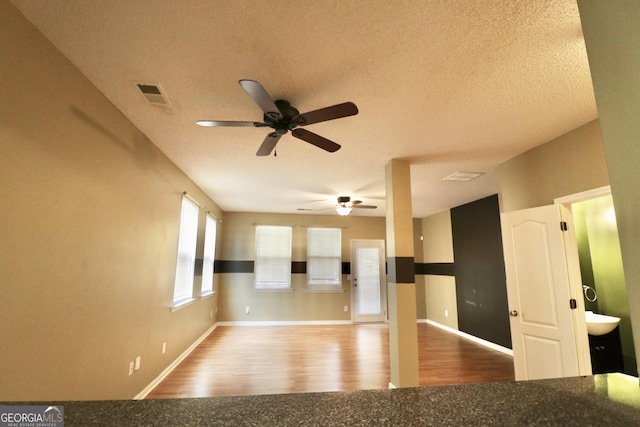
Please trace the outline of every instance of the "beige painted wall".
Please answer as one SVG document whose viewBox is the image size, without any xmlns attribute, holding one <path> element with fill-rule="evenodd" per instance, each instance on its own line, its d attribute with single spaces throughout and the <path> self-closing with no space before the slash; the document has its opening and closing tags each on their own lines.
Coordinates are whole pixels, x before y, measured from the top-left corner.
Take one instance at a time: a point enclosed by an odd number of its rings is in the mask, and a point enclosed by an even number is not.
<svg viewBox="0 0 640 427">
<path fill-rule="evenodd" d="M 458 330 L 455 276 L 424 275 L 425 287 L 425 292 L 424 296 L 426 305 L 427 319 Z M 454 263 L 452 232 L 450 211 L 448 210 L 422 219 L 422 233 L 424 237 L 423 251 L 424 251 L 424 263 Z"/>
<path fill-rule="evenodd" d="M 0 312 L 0 401 L 25 400 L 126 399 L 136 395 L 213 324 L 217 296 L 198 301 L 173 313 L 168 309 L 172 299 L 182 192 L 187 191 L 205 207 L 221 216 L 221 211 L 96 89 L 90 82 L 7 2 L 0 2 L 0 163 L 0 283 L 3 303 Z M 141 369 L 129 377 L 128 364 L 141 355 Z M 162 343 L 167 342 L 167 352 L 162 354 Z"/>
<path fill-rule="evenodd" d="M 456 291 L 456 286 L 455 277 L 451 276 L 428 275 L 426 281 L 426 293 L 425 297 L 427 301 L 427 318 L 430 320 L 454 329 L 458 329 L 458 325 Z"/>
<path fill-rule="evenodd" d="M 292 292 L 280 292 L 258 291 L 253 289 L 253 273 L 229 273 L 220 275 L 220 290 L 218 310 L 218 320 L 226 321 L 349 321 L 351 317 L 351 301 L 350 282 L 344 274 L 342 278 L 344 292 L 306 292 L 306 274 L 292 274 Z M 254 261 L 255 225 L 285 225 L 293 227 L 292 261 L 306 261 L 306 232 L 308 227 L 342 227 L 342 262 L 350 262 L 350 239 L 385 239 L 386 233 L 385 218 L 359 217 L 353 214 L 347 217 L 341 217 L 333 215 L 296 215 L 249 213 L 225 213 L 223 242 L 219 260 Z M 245 313 L 246 305 L 250 307 L 249 314 Z M 344 306 L 348 306 L 348 311 L 344 312 Z"/>
<path fill-rule="evenodd" d="M 427 309 L 425 291 L 426 293 L 425 282 L 425 275 L 416 275 L 415 278 L 416 302 L 416 311 L 417 319 L 422 320 L 427 319 Z M 421 219 L 413 219 L 414 245 L 414 257 L 416 263 L 424 263 L 423 243 L 422 222 Z"/>
<path fill-rule="evenodd" d="M 424 237 L 423 247 L 425 263 L 450 263 L 454 262 L 453 242 L 451 224 L 451 215 L 449 210 L 427 217 L 422 220 L 422 233 Z"/>
<path fill-rule="evenodd" d="M 638 187 L 640 180 L 640 124 L 638 120 L 640 113 L 640 81 L 638 73 L 640 69 L 640 16 L 638 12 L 640 1 L 604 2 L 578 0 L 578 4 L 585 38 L 598 110 L 602 127 L 603 141 L 606 154 L 620 240 L 636 353 L 640 354 L 640 260 L 640 201 Z"/>
<path fill-rule="evenodd" d="M 499 165 L 496 170 L 500 188 L 499 194 L 501 212 L 505 212 L 552 204 L 555 198 L 569 195 L 609 185 L 608 175 L 599 123 L 596 119 L 549 142 L 528 151 Z"/>
</svg>

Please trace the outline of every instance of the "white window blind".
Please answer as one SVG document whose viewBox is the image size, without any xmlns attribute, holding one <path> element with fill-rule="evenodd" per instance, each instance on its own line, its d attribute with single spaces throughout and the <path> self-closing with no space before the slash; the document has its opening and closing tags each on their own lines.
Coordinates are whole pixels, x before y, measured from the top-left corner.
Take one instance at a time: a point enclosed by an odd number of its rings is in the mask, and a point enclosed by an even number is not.
<svg viewBox="0 0 640 427">
<path fill-rule="evenodd" d="M 278 226 L 256 226 L 256 233 L 255 279 L 255 289 L 289 289 L 291 286 L 291 256 L 292 234 L 292 227 Z"/>
<path fill-rule="evenodd" d="M 342 275 L 341 252 L 342 247 L 341 238 L 341 229 L 337 228 L 308 228 L 307 233 L 307 280 L 308 288 L 313 289 L 341 289 L 341 279 Z"/>
<path fill-rule="evenodd" d="M 183 196 L 179 236 L 177 263 L 174 290 L 173 305 L 177 306 L 192 299 L 193 289 L 196 247 L 198 220 L 198 207 L 192 202 Z"/>
<path fill-rule="evenodd" d="M 202 285 L 201 286 L 201 295 L 206 295 L 213 292 L 213 287 L 214 267 L 216 242 L 217 224 L 216 219 L 210 215 L 207 214 L 205 224 L 205 236 L 203 258 Z"/>
</svg>

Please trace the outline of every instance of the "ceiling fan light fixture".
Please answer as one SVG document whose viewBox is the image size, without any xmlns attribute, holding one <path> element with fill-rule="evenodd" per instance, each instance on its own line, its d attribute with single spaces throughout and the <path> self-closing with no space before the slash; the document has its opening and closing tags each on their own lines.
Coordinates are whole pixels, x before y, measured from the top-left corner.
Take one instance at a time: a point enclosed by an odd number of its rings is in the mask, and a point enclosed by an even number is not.
<svg viewBox="0 0 640 427">
<path fill-rule="evenodd" d="M 341 216 L 346 216 L 350 214 L 352 209 L 351 207 L 345 206 L 337 206 L 336 209 L 337 213 Z"/>
</svg>

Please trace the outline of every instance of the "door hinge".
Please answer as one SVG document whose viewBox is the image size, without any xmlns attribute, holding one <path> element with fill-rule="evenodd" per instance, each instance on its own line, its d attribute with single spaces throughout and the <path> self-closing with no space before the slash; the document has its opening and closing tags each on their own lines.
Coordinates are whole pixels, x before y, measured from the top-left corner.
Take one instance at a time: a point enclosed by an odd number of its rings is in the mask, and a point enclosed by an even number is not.
<svg viewBox="0 0 640 427">
<path fill-rule="evenodd" d="M 567 231 L 568 229 L 567 222 L 563 221 L 560 222 L 561 231 Z"/>
<path fill-rule="evenodd" d="M 571 298 L 570 301 L 570 309 L 576 309 L 577 307 L 577 303 L 576 299 Z"/>
</svg>

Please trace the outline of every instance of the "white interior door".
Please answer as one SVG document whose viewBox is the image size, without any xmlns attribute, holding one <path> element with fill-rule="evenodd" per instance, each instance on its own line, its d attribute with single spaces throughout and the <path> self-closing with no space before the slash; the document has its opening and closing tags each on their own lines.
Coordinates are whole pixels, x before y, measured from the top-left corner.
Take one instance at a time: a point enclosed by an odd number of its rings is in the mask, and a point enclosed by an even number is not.
<svg viewBox="0 0 640 427">
<path fill-rule="evenodd" d="M 386 285 L 384 240 L 351 240 L 351 284 L 352 306 L 352 321 L 357 322 L 381 322 L 386 320 Z"/>
<path fill-rule="evenodd" d="M 583 322 L 578 324 L 575 320 L 584 315 L 584 307 L 571 288 L 576 286 L 575 280 L 580 281 L 579 265 L 572 253 L 567 253 L 568 244 L 564 241 L 569 237 L 561 223 L 568 221 L 571 228 L 570 214 L 562 205 L 552 205 L 519 211 L 503 213 L 501 217 L 510 320 L 516 380 L 525 380 L 585 375 L 592 373 L 590 361 L 583 356 L 589 352 L 584 340 L 576 338 L 581 331 L 586 338 L 586 327 Z"/>
</svg>

